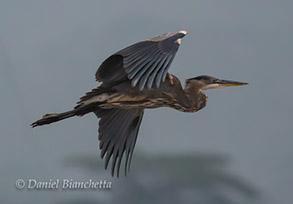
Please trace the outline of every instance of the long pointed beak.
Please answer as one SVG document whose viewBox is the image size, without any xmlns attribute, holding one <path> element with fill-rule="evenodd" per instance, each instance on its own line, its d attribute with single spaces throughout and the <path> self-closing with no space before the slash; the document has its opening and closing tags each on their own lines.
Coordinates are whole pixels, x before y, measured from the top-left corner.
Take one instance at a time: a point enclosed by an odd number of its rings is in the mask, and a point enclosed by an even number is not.
<svg viewBox="0 0 293 204">
<path fill-rule="evenodd" d="M 239 86 L 248 85 L 248 83 L 244 82 L 233 81 L 227 80 L 218 80 L 214 83 L 217 84 L 222 87 L 231 86 Z"/>
<path fill-rule="evenodd" d="M 241 86 L 246 85 L 249 83 L 235 81 L 225 80 L 218 79 L 213 82 L 203 87 L 202 90 L 213 89 L 226 87 L 233 86 Z"/>
</svg>

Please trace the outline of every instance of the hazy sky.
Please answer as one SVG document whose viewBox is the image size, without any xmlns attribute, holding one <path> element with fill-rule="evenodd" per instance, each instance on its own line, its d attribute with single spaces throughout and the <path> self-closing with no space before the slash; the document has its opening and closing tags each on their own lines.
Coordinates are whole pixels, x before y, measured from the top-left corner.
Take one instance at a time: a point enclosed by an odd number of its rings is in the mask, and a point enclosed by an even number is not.
<svg viewBox="0 0 293 204">
<path fill-rule="evenodd" d="M 46 113 L 70 110 L 84 93 L 97 86 L 94 76 L 96 69 L 105 58 L 124 47 L 159 34 L 185 29 L 190 33 L 182 40 L 182 44 L 170 69 L 171 73 L 178 76 L 184 84 L 185 79 L 199 75 L 206 74 L 221 78 L 248 82 L 249 86 L 206 91 L 209 97 L 207 107 L 197 113 L 183 113 L 166 108 L 146 111 L 141 127 L 134 154 L 131 174 L 135 175 L 135 165 L 138 161 L 136 154 L 157 156 L 162 154 L 171 156 L 181 154 L 216 154 L 228 158 L 229 162 L 228 168 L 230 172 L 251 185 L 261 192 L 262 198 L 257 203 L 271 203 L 288 204 L 292 202 L 293 176 L 292 122 L 293 98 L 292 92 L 293 58 L 293 2 L 288 0 L 274 0 L 219 1 L 215 0 L 183 1 L 83 1 L 68 0 L 55 1 L 1 1 L 0 2 L 0 61 L 1 113 L 0 119 L 1 135 L 0 152 L 1 172 L 0 201 L 12 203 L 16 202 L 29 203 L 35 200 L 54 203 L 56 199 L 63 200 L 69 195 L 74 198 L 85 197 L 104 199 L 104 192 L 59 192 L 17 190 L 14 185 L 17 179 L 37 178 L 42 179 L 67 177 L 81 180 L 97 176 L 94 172 L 90 174 L 81 169 L 64 167 L 64 158 L 82 155 L 95 155 L 99 158 L 97 138 L 97 120 L 93 114 L 34 129 L 30 128 L 29 124 Z M 109 170 L 98 177 L 109 179 Z M 113 183 L 122 181 L 111 179 Z M 108 197 L 114 196 L 110 190 Z"/>
</svg>

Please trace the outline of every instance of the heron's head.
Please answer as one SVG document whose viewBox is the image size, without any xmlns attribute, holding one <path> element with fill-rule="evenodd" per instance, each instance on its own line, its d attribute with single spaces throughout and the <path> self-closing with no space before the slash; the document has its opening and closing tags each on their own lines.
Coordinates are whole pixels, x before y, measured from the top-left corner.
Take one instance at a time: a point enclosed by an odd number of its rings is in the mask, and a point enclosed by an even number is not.
<svg viewBox="0 0 293 204">
<path fill-rule="evenodd" d="M 193 78 L 187 79 L 186 82 L 187 85 L 192 85 L 197 89 L 200 91 L 201 90 L 213 89 L 218 88 L 232 86 L 239 86 L 246 85 L 249 83 L 235 81 L 225 80 L 220 79 L 213 77 L 205 75 L 201 75 Z"/>
</svg>

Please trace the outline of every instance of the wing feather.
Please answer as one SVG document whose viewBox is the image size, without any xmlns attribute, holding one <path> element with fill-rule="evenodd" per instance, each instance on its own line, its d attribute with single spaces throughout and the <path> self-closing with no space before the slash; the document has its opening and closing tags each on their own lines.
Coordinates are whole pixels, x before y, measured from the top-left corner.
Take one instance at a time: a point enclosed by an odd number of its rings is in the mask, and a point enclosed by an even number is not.
<svg viewBox="0 0 293 204">
<path fill-rule="evenodd" d="M 147 53 L 148 53 L 154 50 L 155 47 L 157 46 L 156 43 L 149 44 L 144 42 L 140 42 L 143 44 L 145 44 L 144 47 L 143 47 L 139 49 L 131 51 L 134 53 L 128 56 L 123 56 L 125 57 L 124 59 L 124 63 L 125 67 L 127 67 L 129 68 L 125 68 L 125 69 L 129 69 L 130 68 L 128 67 L 133 65 L 131 63 L 135 62 L 141 59 L 144 59 L 140 56 L 146 56 L 146 57 L 148 56 L 144 54 Z"/>
<path fill-rule="evenodd" d="M 146 83 L 149 78 L 150 74 L 158 67 L 158 64 L 160 64 L 164 57 L 164 55 L 163 55 L 161 56 L 160 56 L 154 60 L 150 68 L 146 70 L 146 73 L 141 77 L 139 85 L 139 89 L 142 90 L 144 89 Z"/>
<path fill-rule="evenodd" d="M 128 74 L 128 78 L 130 79 L 133 79 L 135 75 L 136 79 L 137 78 L 136 73 L 140 76 L 145 72 L 156 58 L 157 56 L 158 58 L 158 53 L 154 52 L 149 54 L 152 54 L 150 55 L 146 55 L 144 58 L 143 62 L 139 64 L 139 65 L 135 67 L 133 65 L 134 69 Z M 140 74 L 137 73 L 142 73 Z"/>
<path fill-rule="evenodd" d="M 133 87 L 139 84 L 139 89 L 142 90 L 147 86 L 147 88 L 152 88 L 154 84 L 158 88 L 160 85 L 161 81 L 165 81 L 166 76 L 172 62 L 180 45 L 181 39 L 188 33 L 185 31 L 178 31 L 173 33 L 168 33 L 151 38 L 137 43 L 123 49 L 114 54 L 104 61 L 97 71 L 96 75 L 96 79 L 105 83 L 106 84 L 113 84 L 120 80 L 125 80 L 125 76 L 129 80 L 130 80 Z"/>
<path fill-rule="evenodd" d="M 139 71 L 135 76 L 132 81 L 133 88 L 134 87 L 135 87 L 139 80 L 140 82 L 141 80 L 141 79 L 146 72 L 151 69 L 158 59 L 159 59 L 160 55 L 154 55 L 154 58 L 150 58 L 152 59 L 146 63 L 143 67 L 141 67 Z M 144 86 L 143 87 L 139 89 L 142 90 L 143 90 Z"/>
<path fill-rule="evenodd" d="M 155 81 L 157 89 L 159 87 L 161 82 L 162 76 L 165 70 L 169 70 L 165 68 L 168 67 L 170 64 L 171 59 L 172 61 L 173 56 L 168 56 L 168 57 L 164 63 L 163 67 L 158 71 L 154 77 L 156 78 Z"/>
<path fill-rule="evenodd" d="M 153 82 L 160 69 L 164 69 L 164 64 L 168 58 L 168 56 L 164 56 L 160 61 L 160 62 L 156 67 L 154 71 L 153 70 L 151 74 L 148 78 L 147 85 L 148 89 L 152 88 Z"/>
<path fill-rule="evenodd" d="M 164 71 L 163 75 L 161 79 L 163 82 L 165 81 L 168 70 L 166 69 L 164 69 Z M 173 61 L 174 60 L 174 56 L 173 56 L 168 63 L 167 67 L 168 66 L 170 66 L 170 65 Z M 159 80 L 158 78 L 157 80 Z"/>
<path fill-rule="evenodd" d="M 105 155 L 105 168 L 108 168 L 109 162 L 112 158 L 112 164 L 111 168 L 112 176 L 114 176 L 116 170 L 118 177 L 119 174 L 121 163 L 124 154 L 125 156 L 125 165 L 126 167 L 125 172 L 126 176 L 129 169 L 131 159 L 137 138 L 138 133 L 144 111 L 143 109 L 122 109 L 115 108 L 111 109 L 102 109 L 94 113 L 100 118 L 99 125 L 99 135 L 101 154 L 102 159 Z"/>
</svg>

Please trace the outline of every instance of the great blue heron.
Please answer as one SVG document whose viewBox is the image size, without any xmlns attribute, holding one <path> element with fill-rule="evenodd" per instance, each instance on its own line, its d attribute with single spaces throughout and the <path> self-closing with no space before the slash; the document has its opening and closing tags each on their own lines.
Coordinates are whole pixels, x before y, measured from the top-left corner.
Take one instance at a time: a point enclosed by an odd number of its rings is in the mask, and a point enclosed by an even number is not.
<svg viewBox="0 0 293 204">
<path fill-rule="evenodd" d="M 131 160 L 139 129 L 144 113 L 144 109 L 148 108 L 169 107 L 185 112 L 196 112 L 205 107 L 207 100 L 207 96 L 201 91 L 203 90 L 231 86 L 237 86 L 246 85 L 247 83 L 217 79 L 213 77 L 205 75 L 187 79 L 183 89 L 178 78 L 167 72 L 174 58 L 182 39 L 187 33 L 185 30 L 164 34 L 134 44 L 119 51 L 112 55 L 103 62 L 98 69 L 95 76 L 97 81 L 102 82 L 100 86 L 87 93 L 80 100 L 74 109 L 66 112 L 55 114 L 45 114 L 43 118 L 32 123 L 32 127 L 48 124 L 74 116 L 81 116 L 93 112 L 99 119 L 99 135 L 101 154 L 102 159 L 105 155 L 105 168 L 107 168 L 110 159 L 112 156 L 112 177 L 115 173 L 115 166 L 117 161 L 117 176 L 119 176 L 120 164 L 125 153 L 125 176 L 129 170 Z"/>
</svg>

